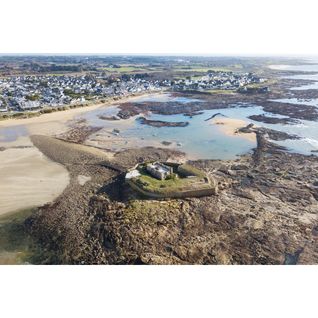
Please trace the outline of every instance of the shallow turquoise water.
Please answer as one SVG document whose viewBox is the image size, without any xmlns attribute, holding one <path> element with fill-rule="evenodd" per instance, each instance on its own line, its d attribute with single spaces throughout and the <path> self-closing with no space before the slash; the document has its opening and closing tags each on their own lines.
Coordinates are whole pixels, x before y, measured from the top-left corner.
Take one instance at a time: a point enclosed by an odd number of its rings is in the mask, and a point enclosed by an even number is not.
<svg viewBox="0 0 318 318">
<path fill-rule="evenodd" d="M 159 120 L 173 122 L 188 121 L 190 124 L 186 127 L 154 127 L 140 124 L 136 119 L 140 116 L 136 116 L 129 125 L 125 124 L 125 120 L 115 121 L 102 120 L 97 117 L 100 115 L 115 115 L 119 109 L 115 106 L 95 110 L 87 113 L 82 116 L 87 119 L 89 124 L 95 126 L 104 127 L 110 130 L 117 128 L 120 130 L 120 135 L 128 139 L 134 137 L 147 140 L 166 141 L 178 144 L 175 148 L 183 151 L 195 158 L 208 159 L 232 159 L 241 154 L 247 153 L 255 147 L 255 143 L 242 137 L 224 135 L 220 126 L 204 120 L 217 113 L 222 113 L 225 117 L 244 120 L 246 122 L 276 130 L 282 131 L 300 136 L 303 139 L 297 140 L 289 140 L 278 142 L 277 143 L 286 147 L 291 151 L 306 154 L 311 154 L 311 150 L 318 150 L 318 133 L 317 122 L 303 121 L 296 125 L 268 124 L 253 121 L 247 117 L 256 114 L 265 114 L 272 117 L 285 117 L 264 112 L 261 106 L 251 105 L 247 107 L 236 107 L 224 109 L 205 110 L 203 114 L 190 118 L 182 114 L 172 115 L 164 115 L 149 113 L 145 117 L 152 120 Z M 168 94 L 139 98 L 134 102 L 140 102 L 155 101 L 160 102 L 175 101 L 176 99 Z M 189 102 L 186 96 L 176 100 L 179 102 Z"/>
<path fill-rule="evenodd" d="M 89 111 L 79 117 L 87 119 L 89 125 L 99 127 L 103 127 L 109 130 L 116 128 L 120 130 L 120 135 L 128 139 L 133 138 L 149 140 L 173 142 L 176 149 L 183 151 L 196 158 L 207 159 L 232 159 L 241 154 L 247 153 L 255 147 L 255 143 L 242 137 L 232 136 L 225 135 L 219 125 L 212 124 L 212 121 L 204 121 L 214 114 L 220 113 L 229 118 L 240 119 L 250 123 L 300 136 L 301 140 L 288 140 L 277 143 L 286 147 L 291 151 L 310 155 L 312 150 L 318 150 L 318 123 L 314 121 L 306 121 L 302 120 L 299 124 L 288 125 L 276 124 L 267 124 L 253 121 L 247 117 L 251 115 L 263 114 L 273 117 L 285 117 L 269 113 L 265 113 L 260 105 L 245 105 L 242 107 L 237 106 L 229 109 L 223 109 L 205 110 L 203 114 L 190 118 L 182 114 L 172 115 L 161 115 L 150 113 L 145 116 L 149 119 L 167 121 L 188 121 L 190 124 L 186 127 L 162 127 L 158 128 L 140 124 L 135 116 L 133 121 L 121 120 L 117 121 L 101 120 L 98 116 L 103 115 L 107 116 L 116 115 L 119 110 L 117 106 L 112 106 Z M 176 97 L 167 93 L 165 94 L 156 94 L 136 99 L 133 102 L 176 102 L 180 103 L 197 102 L 202 100 L 190 98 L 186 96 L 180 96 Z M 19 125 L 15 127 L 0 128 L 0 141 L 12 141 L 16 139 L 20 136 L 26 135 L 27 131 L 23 125 Z M 293 78 L 312 80 L 312 84 L 296 87 L 291 89 L 309 89 L 318 86 L 318 74 L 301 74 L 288 77 Z M 276 101 L 308 105 L 318 106 L 318 99 L 299 99 L 283 98 Z M 285 66 L 285 69 L 299 71 L 318 71 L 318 65 L 299 65 L 295 66 Z"/>
<path fill-rule="evenodd" d="M 131 136 L 138 137 L 149 138 L 160 141 L 168 141 L 182 144 L 177 148 L 195 157 L 207 159 L 228 159 L 233 158 L 237 155 L 245 153 L 256 146 L 254 143 L 241 137 L 233 137 L 225 135 L 220 129 L 219 125 L 212 124 L 212 121 L 204 121 L 219 111 L 227 117 L 234 118 L 245 118 L 247 115 L 255 113 L 255 110 L 234 108 L 235 109 L 229 109 L 207 110 L 202 115 L 198 115 L 190 118 L 182 114 L 174 115 L 164 115 L 152 114 L 146 117 L 153 120 L 172 121 L 172 122 L 189 121 L 188 127 L 163 127 L 157 128 L 146 125 L 142 125 L 137 122 L 131 128 L 126 130 L 123 135 L 127 137 Z"/>
<path fill-rule="evenodd" d="M 202 114 L 190 118 L 181 114 L 173 115 L 147 114 L 145 117 L 152 120 L 159 120 L 173 122 L 189 121 L 189 125 L 185 127 L 154 127 L 140 124 L 137 119 L 140 116 L 136 116 L 134 121 L 128 126 L 124 124 L 124 120 L 114 121 L 101 120 L 97 117 L 102 114 L 107 116 L 114 115 L 118 112 L 118 108 L 115 106 L 102 109 L 98 109 L 92 112 L 87 113 L 81 116 L 86 119 L 90 125 L 106 128 L 110 130 L 117 128 L 120 130 L 120 135 L 127 138 L 136 137 L 142 139 L 149 139 L 161 142 L 166 141 L 177 144 L 176 149 L 183 151 L 189 154 L 193 157 L 204 159 L 230 159 L 234 158 L 238 155 L 249 152 L 256 144 L 242 137 L 236 137 L 228 136 L 221 132 L 219 125 L 215 125 L 210 121 L 204 121 L 214 114 L 220 112 L 227 117 L 241 119 L 246 119 L 247 116 L 257 113 L 262 113 L 260 108 L 256 109 L 255 107 L 247 108 L 218 109 L 214 110 L 207 110 Z M 156 97 L 152 96 L 150 100 L 164 102 L 168 101 L 189 102 L 187 97 L 178 98 L 172 97 L 168 94 L 164 94 Z M 147 102 L 149 98 L 142 98 L 135 101 L 138 102 Z"/>
</svg>

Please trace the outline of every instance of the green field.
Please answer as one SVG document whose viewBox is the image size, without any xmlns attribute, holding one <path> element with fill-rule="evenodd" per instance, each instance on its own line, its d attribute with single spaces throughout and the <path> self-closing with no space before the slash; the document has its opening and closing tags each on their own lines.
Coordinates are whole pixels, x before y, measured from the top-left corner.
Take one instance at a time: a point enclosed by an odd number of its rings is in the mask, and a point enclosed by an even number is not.
<svg viewBox="0 0 318 318">
<path fill-rule="evenodd" d="M 268 80 L 262 83 L 255 83 L 246 85 L 246 87 L 251 88 L 259 88 L 270 85 L 277 83 L 277 80 L 273 80 L 275 79 L 271 80 Z"/>
<path fill-rule="evenodd" d="M 140 66 L 126 65 L 122 65 L 122 66 L 118 68 L 114 67 L 103 67 L 102 70 L 105 71 L 113 73 L 123 73 L 140 72 L 148 72 L 155 71 L 145 66 Z"/>
<path fill-rule="evenodd" d="M 191 190 L 197 186 L 194 184 L 199 184 L 199 188 L 210 188 L 210 184 L 202 182 L 202 179 L 206 176 L 203 172 L 189 165 L 183 164 L 183 168 L 185 175 L 195 175 L 191 178 L 182 177 L 179 173 L 178 175 L 174 174 L 174 177 L 169 179 L 161 180 L 155 178 L 150 175 L 149 174 L 144 167 L 140 168 L 139 171 L 141 175 L 140 177 L 133 181 L 136 185 L 146 191 L 157 193 L 167 194 L 171 192 Z"/>
<path fill-rule="evenodd" d="M 187 66 L 181 65 L 175 65 L 177 66 L 173 66 L 173 70 L 177 71 L 192 72 L 202 72 L 206 73 L 207 71 L 226 72 L 230 72 L 240 67 L 237 65 L 235 65 L 227 67 L 219 66 L 221 67 L 216 66 L 196 65 L 191 65 Z"/>
<path fill-rule="evenodd" d="M 208 92 L 212 94 L 220 94 L 231 95 L 236 93 L 236 91 L 234 90 L 217 89 L 211 89 L 209 90 L 205 90 L 205 92 Z"/>
<path fill-rule="evenodd" d="M 142 187 L 146 190 L 152 191 L 156 191 L 159 190 L 160 192 L 164 192 L 166 188 L 168 191 L 174 190 L 181 189 L 187 185 L 189 185 L 189 181 L 185 178 L 177 178 L 173 179 L 161 180 L 154 178 L 146 174 L 142 174 L 139 178 L 140 181 L 146 183 L 144 184 L 148 184 Z"/>
</svg>

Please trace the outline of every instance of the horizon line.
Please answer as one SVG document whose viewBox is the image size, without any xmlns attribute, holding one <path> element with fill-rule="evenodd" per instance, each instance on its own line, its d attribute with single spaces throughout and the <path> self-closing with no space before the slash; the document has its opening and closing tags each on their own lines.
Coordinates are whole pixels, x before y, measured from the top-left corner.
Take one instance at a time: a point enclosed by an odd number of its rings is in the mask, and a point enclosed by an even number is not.
<svg viewBox="0 0 318 318">
<path fill-rule="evenodd" d="M 318 53 L 312 54 L 308 54 L 274 53 L 262 54 L 252 53 L 230 53 L 232 54 L 226 53 L 77 53 L 79 52 L 56 53 L 44 52 L 46 53 L 34 52 L 26 52 L 20 53 L 16 52 L 12 53 L 1 53 L 0 51 L 0 56 L 152 56 L 156 57 L 159 56 L 174 57 L 172 56 L 179 57 L 185 56 L 188 57 L 284 57 L 292 58 L 301 57 L 318 57 Z"/>
</svg>

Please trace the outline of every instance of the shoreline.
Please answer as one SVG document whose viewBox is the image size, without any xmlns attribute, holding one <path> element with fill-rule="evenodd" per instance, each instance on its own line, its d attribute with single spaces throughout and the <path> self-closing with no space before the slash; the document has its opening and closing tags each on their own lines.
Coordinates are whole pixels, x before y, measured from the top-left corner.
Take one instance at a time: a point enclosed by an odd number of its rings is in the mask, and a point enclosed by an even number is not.
<svg viewBox="0 0 318 318">
<path fill-rule="evenodd" d="M 310 239 L 313 243 L 316 235 L 312 230 L 317 220 L 317 206 L 312 196 L 312 189 L 305 185 L 314 183 L 317 162 L 314 158 L 287 154 L 278 148 L 273 152 L 274 145 L 266 141 L 261 133 L 258 141 L 259 157 L 251 155 L 242 156 L 237 160 L 200 160 L 192 164 L 207 173 L 212 173 L 220 186 L 218 196 L 207 196 L 202 199 L 183 199 L 163 201 L 153 200 L 144 200 L 139 197 L 132 197 L 135 193 L 122 191 L 121 170 L 139 163 L 141 157 L 145 161 L 154 159 L 164 161 L 172 157 L 173 152 L 156 149 L 138 149 L 116 154 L 114 162 L 100 166 L 100 158 L 88 155 L 84 148 L 67 142 L 48 137 L 36 136 L 35 144 L 50 158 L 67 165 L 73 177 L 71 184 L 56 201 L 55 206 L 44 206 L 34 218 L 36 222 L 30 223 L 30 228 L 35 236 L 54 257 L 45 261 L 63 264 L 116 264 L 120 263 L 133 264 L 142 259 L 145 264 L 166 264 L 199 263 L 206 264 L 210 249 L 203 250 L 201 254 L 183 254 L 184 242 L 180 242 L 180 232 L 185 234 L 191 248 L 195 246 L 195 251 L 202 250 L 202 241 L 214 247 L 215 240 L 232 235 L 228 243 L 230 257 L 225 257 L 223 244 L 217 247 L 218 259 L 211 257 L 208 263 L 237 264 L 237 244 L 232 245 L 233 240 L 245 248 L 240 259 L 241 264 L 264 263 L 264 259 L 259 257 L 259 231 L 264 230 L 272 240 L 265 240 L 264 254 L 269 264 L 283 264 L 285 256 L 303 245 L 303 236 L 296 233 L 311 235 Z M 109 245 L 103 245 L 106 237 L 127 237 L 124 243 L 116 241 L 116 246 L 110 250 Z M 314 245 L 306 245 L 301 262 L 308 263 L 312 258 Z M 171 252 L 166 250 L 166 246 L 172 239 L 178 253 L 171 259 Z M 185 232 L 181 221 L 185 215 L 191 223 Z M 197 245 L 193 245 L 193 238 L 198 232 L 202 238 Z M 144 254 L 145 248 L 149 248 L 155 258 L 148 258 Z M 79 167 L 78 160 L 84 156 L 89 163 Z M 287 242 L 282 238 L 281 231 L 285 231 L 291 237 Z M 309 164 L 312 168 L 304 180 L 304 174 Z M 275 246 L 274 257 L 269 258 L 268 253 Z M 78 178 L 78 174 L 86 181 L 83 185 Z M 287 177 L 286 171 L 293 173 L 293 178 Z M 52 246 L 52 237 L 59 243 Z M 113 163 L 122 168 L 115 171 Z M 275 160 L 270 160 L 266 154 L 271 154 Z M 276 181 L 277 187 L 273 187 L 271 179 Z M 299 204 L 295 209 L 294 196 Z M 209 222 L 209 228 L 204 227 L 205 222 Z M 211 233 L 216 233 L 217 237 L 211 238 Z M 99 191 L 106 182 L 107 187 L 103 187 L 103 192 Z M 286 215 L 292 221 L 286 223 Z M 246 245 L 247 240 L 256 243 Z M 169 225 L 163 229 L 162 222 Z M 233 227 L 228 224 L 241 224 Z M 95 230 L 91 239 L 93 225 Z M 277 247 L 272 241 L 280 243 Z M 167 236 L 172 231 L 173 235 Z"/>
<path fill-rule="evenodd" d="M 68 172 L 64 166 L 46 157 L 32 142 L 30 138 L 31 135 L 39 134 L 49 136 L 55 136 L 65 132 L 69 129 L 68 122 L 76 116 L 102 107 L 106 107 L 112 105 L 117 102 L 116 100 L 112 100 L 105 103 L 75 108 L 63 111 L 58 111 L 34 117 L 17 119 L 8 119 L 0 122 L 0 132 L 8 128 L 21 126 L 24 128 L 22 134 L 13 135 L 13 139 L 10 139 L 10 131 L 6 139 L 5 133 L 0 140 L 0 158 L 1 162 L 0 173 L 0 215 L 9 215 L 19 210 L 34 207 L 39 207 L 44 204 L 54 202 L 59 195 L 61 195 L 70 182 L 70 177 Z M 142 96 L 154 95 L 153 91 L 146 94 L 128 96 L 117 101 L 123 102 Z M 104 149 L 103 152 L 110 158 L 113 154 Z M 163 92 L 156 92 L 160 94 Z"/>
<path fill-rule="evenodd" d="M 211 123 L 211 125 L 218 125 L 220 131 L 226 135 L 228 136 L 235 137 L 240 137 L 251 142 L 254 142 L 256 145 L 256 134 L 252 132 L 250 133 L 241 133 L 237 132 L 237 129 L 244 127 L 249 123 L 245 121 L 240 119 L 232 118 L 216 118 L 218 119 L 214 119 Z"/>
<path fill-rule="evenodd" d="M 12 213 L 18 210 L 40 206 L 56 199 L 64 190 L 69 183 L 69 175 L 65 167 L 45 157 L 42 152 L 32 145 L 30 147 L 21 149 L 11 148 L 5 150 L 0 153 L 1 162 L 0 173 L 0 216 Z"/>
<path fill-rule="evenodd" d="M 92 110 L 98 109 L 100 107 L 112 105 L 118 103 L 124 103 L 131 100 L 142 97 L 146 97 L 150 95 L 155 95 L 164 93 L 166 91 L 163 90 L 159 91 L 151 91 L 138 94 L 134 94 L 121 97 L 112 97 L 107 99 L 103 102 L 99 102 L 97 101 L 90 104 L 67 109 L 63 110 L 59 110 L 56 108 L 48 108 L 53 111 L 49 113 L 40 113 L 35 116 L 31 117 L 23 118 L 4 118 L 0 119 L 0 128 L 3 127 L 17 126 L 18 125 L 28 124 L 45 119 L 54 118 L 54 114 L 56 118 L 55 120 L 59 120 L 70 119 L 70 115 L 75 115 L 86 112 Z M 65 105 L 65 107 L 69 107 L 69 105 Z M 66 113 L 68 115 L 63 117 Z"/>
</svg>

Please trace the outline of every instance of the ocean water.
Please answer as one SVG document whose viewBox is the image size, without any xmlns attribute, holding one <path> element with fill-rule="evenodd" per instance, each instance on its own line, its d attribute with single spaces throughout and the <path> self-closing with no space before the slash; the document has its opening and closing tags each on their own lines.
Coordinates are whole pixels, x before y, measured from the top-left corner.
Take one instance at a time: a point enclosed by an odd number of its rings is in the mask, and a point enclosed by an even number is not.
<svg viewBox="0 0 318 318">
<path fill-rule="evenodd" d="M 273 117 L 285 117 L 264 112 L 261 106 L 251 105 L 243 107 L 236 106 L 232 108 L 222 109 L 206 110 L 200 115 L 194 116 L 190 118 L 182 114 L 172 115 L 164 115 L 149 113 L 145 117 L 152 120 L 158 120 L 172 122 L 189 121 L 188 127 L 154 127 L 140 124 L 137 119 L 140 116 L 135 116 L 133 119 L 128 121 L 124 120 L 114 121 L 102 120 L 97 117 L 103 114 L 107 116 L 114 115 L 119 111 L 118 106 L 114 106 L 95 110 L 87 113 L 81 116 L 88 120 L 89 125 L 107 128 L 108 130 L 119 129 L 120 135 L 126 138 L 148 139 L 160 142 L 165 141 L 171 142 L 176 146 L 175 148 L 185 152 L 193 157 L 204 159 L 233 159 L 242 154 L 249 152 L 255 147 L 255 143 L 240 136 L 229 136 L 223 133 L 221 127 L 205 120 L 214 114 L 220 113 L 229 118 L 239 119 L 260 126 L 300 136 L 301 140 L 289 140 L 278 142 L 277 143 L 286 147 L 291 151 L 306 154 L 311 154 L 311 150 L 318 150 L 318 133 L 317 122 L 311 121 L 302 121 L 298 124 L 287 125 L 279 124 L 267 124 L 253 121 L 247 117 L 253 115 L 262 114 Z M 164 95 L 152 96 L 150 101 L 159 101 L 163 103 L 169 100 L 169 93 Z M 134 102 L 146 102 L 148 98 L 143 98 Z M 187 98 L 183 96 L 183 100 Z"/>
<path fill-rule="evenodd" d="M 296 75 L 283 77 L 285 78 L 294 79 L 298 79 L 311 81 L 311 83 L 309 84 L 293 87 L 291 88 L 292 92 L 294 90 L 303 90 L 314 89 L 318 89 L 318 74 L 303 74 L 299 75 Z"/>
<path fill-rule="evenodd" d="M 306 64 L 291 65 L 285 64 L 273 65 L 269 65 L 269 68 L 275 70 L 280 70 L 293 71 L 298 72 L 296 71 L 303 72 L 318 72 L 318 64 L 316 60 L 313 60 Z"/>
<path fill-rule="evenodd" d="M 307 154 L 311 154 L 311 150 L 318 150 L 318 121 L 308 121 L 302 120 L 299 124 L 293 125 L 262 125 L 265 126 L 274 126 L 269 128 L 280 130 L 288 133 L 295 134 L 302 138 L 299 140 L 289 140 L 279 143 L 287 147 L 292 151 Z M 280 70 L 311 72 L 310 74 L 299 74 L 288 76 L 284 76 L 283 78 L 307 80 L 312 81 L 309 84 L 292 87 L 290 91 L 297 90 L 301 90 L 305 91 L 311 89 L 318 89 L 318 60 L 310 60 L 312 64 L 300 65 L 273 65 L 269 68 Z M 298 105 L 305 105 L 318 107 L 318 99 L 313 99 L 281 98 L 281 99 L 274 100 L 278 102 L 285 102 Z M 313 74 L 312 72 L 317 72 Z"/>
<path fill-rule="evenodd" d="M 302 80 L 311 81 L 311 83 L 294 87 L 293 87 L 289 90 L 294 91 L 301 90 L 318 89 L 318 73 L 316 74 L 309 74 L 303 73 L 305 74 L 301 74 L 286 76 L 281 77 L 287 79 Z"/>
<path fill-rule="evenodd" d="M 188 121 L 189 125 L 185 127 L 162 127 L 158 128 L 139 124 L 137 120 L 132 127 L 122 133 L 127 139 L 130 136 L 144 138 L 150 138 L 159 141 L 167 141 L 179 144 L 178 149 L 187 153 L 194 157 L 205 159 L 233 159 L 238 155 L 246 153 L 255 147 L 255 143 L 242 137 L 237 137 L 229 136 L 223 133 L 220 126 L 212 123 L 212 120 L 204 121 L 214 114 L 220 112 L 225 116 L 231 118 L 243 119 L 250 114 L 254 114 L 255 110 L 247 108 L 235 108 L 231 109 L 221 109 L 204 111 L 204 113 L 190 118 L 181 114 L 171 115 L 152 114 L 146 117 L 152 120 L 158 120 L 172 122 Z"/>
<path fill-rule="evenodd" d="M 181 114 L 173 115 L 147 114 L 145 117 L 152 120 L 158 120 L 170 122 L 182 122 L 186 121 L 190 124 L 185 127 L 154 127 L 147 125 L 140 124 L 137 118 L 141 115 L 135 116 L 127 125 L 127 121 L 123 120 L 114 121 L 102 120 L 97 117 L 102 114 L 108 116 L 116 114 L 119 110 L 117 106 L 113 106 L 87 113 L 80 117 L 87 120 L 89 125 L 103 127 L 109 130 L 120 129 L 120 135 L 126 138 L 149 139 L 160 142 L 166 141 L 177 144 L 176 149 L 185 152 L 193 157 L 204 159 L 230 159 L 234 158 L 238 155 L 248 152 L 255 146 L 255 143 L 244 138 L 225 135 L 221 130 L 219 125 L 213 125 L 211 121 L 204 121 L 215 113 L 220 112 L 225 116 L 231 118 L 243 119 L 250 115 L 262 112 L 252 108 L 239 108 L 208 110 L 199 115 L 190 118 Z M 166 95 L 165 100 L 168 100 Z"/>
<path fill-rule="evenodd" d="M 28 134 L 28 131 L 26 127 L 23 125 L 15 125 L 17 126 L 1 127 L 0 125 L 0 143 L 3 142 L 11 142 L 16 140 L 20 137 L 29 135 Z"/>
<path fill-rule="evenodd" d="M 249 152 L 257 145 L 252 141 L 240 136 L 230 136 L 224 133 L 220 125 L 216 125 L 206 119 L 217 113 L 222 113 L 225 117 L 243 120 L 246 122 L 272 129 L 298 135 L 302 139 L 276 142 L 281 145 L 287 147 L 289 151 L 312 155 L 312 150 L 318 150 L 318 122 L 301 120 L 298 124 L 267 124 L 253 121 L 247 117 L 252 115 L 263 114 L 274 117 L 285 117 L 264 112 L 261 105 L 245 104 L 243 108 L 238 102 L 232 108 L 224 109 L 205 110 L 202 114 L 190 118 L 182 114 L 172 115 L 164 115 L 149 113 L 144 116 L 149 119 L 175 122 L 188 121 L 189 125 L 185 127 L 154 127 L 140 124 L 136 116 L 128 120 L 113 121 L 100 119 L 99 115 L 110 116 L 115 115 L 119 112 L 118 105 L 109 106 L 84 113 L 79 117 L 87 119 L 89 125 L 106 128 L 111 131 L 116 128 L 120 130 L 120 135 L 126 138 L 153 140 L 160 143 L 164 141 L 171 142 L 176 149 L 183 151 L 195 158 L 208 159 L 233 159 L 242 154 Z M 181 96 L 176 97 L 168 93 L 150 95 L 134 99 L 134 102 L 176 102 L 180 103 L 199 102 L 203 100 Z M 20 136 L 26 135 L 27 131 L 22 124 L 15 127 L 0 128 L 0 142 L 14 141 Z M 318 84 L 318 73 L 316 74 L 301 74 L 289 76 L 293 78 L 311 80 L 313 84 L 298 87 L 291 89 L 310 89 Z M 318 99 L 306 99 L 282 98 L 277 101 L 318 107 Z M 278 66 L 278 69 L 286 69 L 298 71 L 318 71 L 318 64 L 308 65 Z"/>
<path fill-rule="evenodd" d="M 305 105 L 318 107 L 318 99 L 306 99 L 300 98 L 302 99 L 296 98 L 284 98 L 280 99 L 274 99 L 270 101 L 272 101 L 284 103 L 289 103 L 297 105 Z"/>
</svg>

